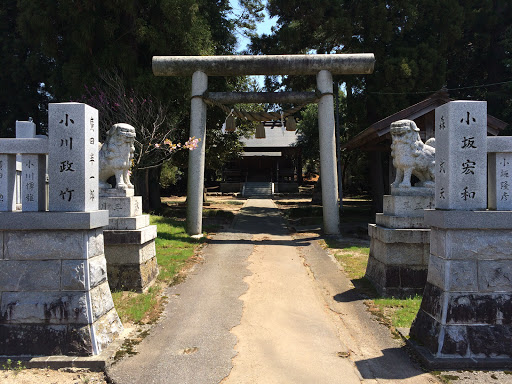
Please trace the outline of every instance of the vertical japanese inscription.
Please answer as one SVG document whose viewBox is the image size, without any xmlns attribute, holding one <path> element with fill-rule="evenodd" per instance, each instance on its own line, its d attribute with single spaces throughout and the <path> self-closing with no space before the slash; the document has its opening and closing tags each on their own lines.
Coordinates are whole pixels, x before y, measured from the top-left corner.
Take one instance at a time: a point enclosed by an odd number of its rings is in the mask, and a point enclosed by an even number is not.
<svg viewBox="0 0 512 384">
<path fill-rule="evenodd" d="M 463 101 L 454 101 L 446 104 L 436 109 L 436 207 L 442 209 L 472 210 L 485 209 L 487 205 L 487 115 L 485 102 Z"/>
<path fill-rule="evenodd" d="M 496 153 L 495 159 L 496 163 L 496 209 L 501 210 L 512 210 L 512 179 L 511 181 L 512 173 L 512 153 Z"/>
<path fill-rule="evenodd" d="M 50 104 L 49 113 L 49 165 L 50 187 L 50 210 L 61 211 L 93 211 L 98 209 L 97 193 L 98 189 L 98 173 L 97 162 L 92 160 L 96 159 L 98 151 L 97 143 L 98 137 L 97 125 L 98 117 L 97 110 L 85 104 L 79 103 L 60 103 Z"/>
</svg>

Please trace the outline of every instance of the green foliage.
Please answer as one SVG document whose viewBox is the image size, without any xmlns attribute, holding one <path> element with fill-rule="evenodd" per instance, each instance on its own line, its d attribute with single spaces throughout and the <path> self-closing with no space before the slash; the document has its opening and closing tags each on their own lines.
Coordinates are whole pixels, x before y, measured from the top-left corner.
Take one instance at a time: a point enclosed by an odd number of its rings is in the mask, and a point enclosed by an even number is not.
<svg viewBox="0 0 512 384">
<path fill-rule="evenodd" d="M 122 322 L 127 322 L 140 323 L 151 309 L 157 305 L 157 297 L 159 290 L 152 287 L 147 292 L 141 294 L 131 293 L 127 293 L 123 291 L 118 291 L 112 292 L 112 297 L 118 314 Z"/>
<path fill-rule="evenodd" d="M 410 328 L 420 308 L 422 297 L 418 295 L 411 298 L 402 299 L 392 298 L 380 298 L 374 299 L 374 303 L 379 309 L 385 313 L 386 311 L 390 312 L 390 315 L 393 326 Z"/>
<path fill-rule="evenodd" d="M 178 273 L 186 261 L 192 257 L 199 244 L 202 244 L 201 240 L 192 239 L 187 235 L 182 223 L 174 219 L 151 215 L 151 224 L 157 225 L 157 230 L 158 236 L 155 240 L 157 258 L 159 269 L 158 284 L 149 288 L 147 292 L 141 293 L 122 291 L 113 292 L 112 295 L 116 309 L 123 323 L 130 320 L 130 322 L 139 323 L 149 317 L 149 321 L 154 321 L 158 316 L 158 305 L 163 289 L 174 281 Z"/>
<path fill-rule="evenodd" d="M 193 256 L 194 252 L 201 240 L 197 240 L 190 238 L 187 234 L 182 222 L 179 222 L 172 218 L 151 215 L 151 224 L 157 224 L 158 237 L 155 240 L 157 251 L 157 258 L 160 271 L 158 280 L 168 284 L 172 282 L 177 273 L 188 259 Z"/>
<path fill-rule="evenodd" d="M 11 359 L 7 359 L 5 364 L 2 365 L 2 369 L 9 371 L 19 372 L 27 368 L 23 365 L 22 361 L 18 360 L 15 364 Z"/>
<path fill-rule="evenodd" d="M 165 162 L 162 166 L 160 180 L 160 185 L 163 189 L 167 189 L 174 185 L 182 177 L 183 173 L 177 166 L 173 165 L 169 162 Z"/>
<path fill-rule="evenodd" d="M 374 52 L 376 59 L 375 71 L 372 75 L 350 76 L 338 76 L 335 80 L 347 82 L 347 110 L 346 123 L 355 127 L 354 133 L 359 132 L 370 124 L 417 102 L 445 85 L 450 89 L 512 80 L 512 52 L 511 47 L 512 29 L 512 3 L 508 1 L 423 0 L 412 2 L 401 0 L 391 2 L 382 0 L 321 0 L 314 2 L 306 0 L 269 0 L 267 8 L 271 16 L 277 17 L 277 25 L 272 34 L 252 39 L 250 50 L 254 53 L 278 54 L 287 53 L 305 53 L 313 50 L 319 53 L 349 53 Z M 451 97 L 489 100 L 489 112 L 512 124 L 512 84 L 490 87 L 480 87 L 451 91 Z M 296 90 L 305 85 L 311 86 L 315 79 L 285 78 L 283 84 Z"/>
</svg>

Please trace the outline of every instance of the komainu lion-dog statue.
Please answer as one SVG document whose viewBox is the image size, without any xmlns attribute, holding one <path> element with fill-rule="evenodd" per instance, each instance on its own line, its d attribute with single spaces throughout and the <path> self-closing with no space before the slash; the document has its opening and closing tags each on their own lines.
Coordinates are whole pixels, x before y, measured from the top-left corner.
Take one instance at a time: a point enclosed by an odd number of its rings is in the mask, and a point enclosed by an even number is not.
<svg viewBox="0 0 512 384">
<path fill-rule="evenodd" d="M 134 144 L 136 135 L 134 127 L 128 124 L 122 123 L 113 125 L 107 133 L 107 137 L 104 143 L 100 144 L 99 155 L 99 184 L 100 188 L 109 189 L 113 187 L 107 181 L 110 177 L 115 176 L 117 189 L 132 189 L 134 185 L 130 182 L 129 173 L 135 149 Z"/>
<path fill-rule="evenodd" d="M 433 188 L 435 184 L 435 138 L 430 139 L 424 144 L 419 135 L 419 130 L 413 120 L 399 120 L 391 124 L 390 131 L 392 138 L 391 150 L 392 148 L 393 165 L 396 169 L 396 177 L 391 186 L 395 188 L 411 188 L 411 175 L 416 176 L 420 181 L 414 185 L 417 187 L 428 187 Z"/>
</svg>

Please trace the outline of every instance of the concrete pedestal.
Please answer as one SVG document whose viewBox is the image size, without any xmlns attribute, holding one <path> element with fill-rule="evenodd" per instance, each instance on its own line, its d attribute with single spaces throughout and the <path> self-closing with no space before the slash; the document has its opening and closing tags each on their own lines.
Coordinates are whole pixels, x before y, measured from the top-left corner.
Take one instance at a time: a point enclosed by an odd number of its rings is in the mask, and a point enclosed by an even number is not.
<svg viewBox="0 0 512 384">
<path fill-rule="evenodd" d="M 381 295 L 403 297 L 422 293 L 426 282 L 429 253 L 429 247 L 430 229 L 425 225 L 423 217 L 423 210 L 433 206 L 433 196 L 425 195 L 412 196 L 402 195 L 384 195 L 384 212 L 376 214 L 376 224 L 369 224 L 369 235 L 371 239 L 369 260 L 366 272 L 366 276 Z"/>
<path fill-rule="evenodd" d="M 12 212 L 0 215 L 0 301 L 0 355 L 70 355 L 85 356 L 99 354 L 123 329 L 112 300 L 108 283 L 103 243 L 103 232 L 101 228 L 108 223 L 108 212 L 104 211 L 88 212 Z M 17 229 L 12 228 L 13 219 L 16 224 Z"/>
<path fill-rule="evenodd" d="M 142 215 L 142 198 L 138 196 L 133 196 L 133 190 L 127 190 L 132 192 L 119 191 L 120 196 L 115 196 L 116 190 L 102 190 L 100 196 L 100 207 L 108 209 L 110 214 L 109 225 L 104 231 L 105 253 L 107 264 L 109 283 L 112 290 L 132 290 L 140 292 L 146 290 L 155 280 L 158 274 L 158 268 L 156 256 L 155 241 L 157 234 L 156 225 L 149 225 L 149 215 Z"/>
<path fill-rule="evenodd" d="M 427 281 L 420 310 L 411 328 L 410 337 L 423 345 L 423 353 L 428 352 L 432 367 L 439 366 L 460 366 L 460 362 L 473 361 L 473 366 L 486 367 L 496 367 L 500 362 L 504 365 L 512 365 L 512 240 L 510 236 L 512 225 L 512 211 L 440 211 L 433 210 L 425 212 L 425 220 L 432 227 L 431 242 L 431 250 Z"/>
</svg>

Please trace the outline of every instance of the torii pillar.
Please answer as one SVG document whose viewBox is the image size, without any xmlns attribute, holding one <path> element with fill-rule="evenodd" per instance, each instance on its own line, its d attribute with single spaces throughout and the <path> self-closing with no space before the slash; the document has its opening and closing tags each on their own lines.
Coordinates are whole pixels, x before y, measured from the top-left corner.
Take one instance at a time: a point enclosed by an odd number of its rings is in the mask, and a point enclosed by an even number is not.
<svg viewBox="0 0 512 384">
<path fill-rule="evenodd" d="M 202 98 L 207 92 L 208 76 L 280 75 L 317 75 L 317 88 L 320 93 L 319 106 L 319 131 L 324 234 L 339 234 L 339 218 L 335 142 L 333 95 L 332 75 L 363 74 L 372 74 L 375 60 L 373 54 L 320 54 L 318 55 L 267 55 L 251 56 L 247 55 L 231 56 L 153 56 L 153 73 L 157 76 L 192 76 L 191 126 L 189 135 L 201 139 L 196 150 L 190 152 L 189 161 L 187 201 L 187 233 L 192 236 L 202 236 L 202 219 L 206 128 L 206 105 Z"/>
</svg>

